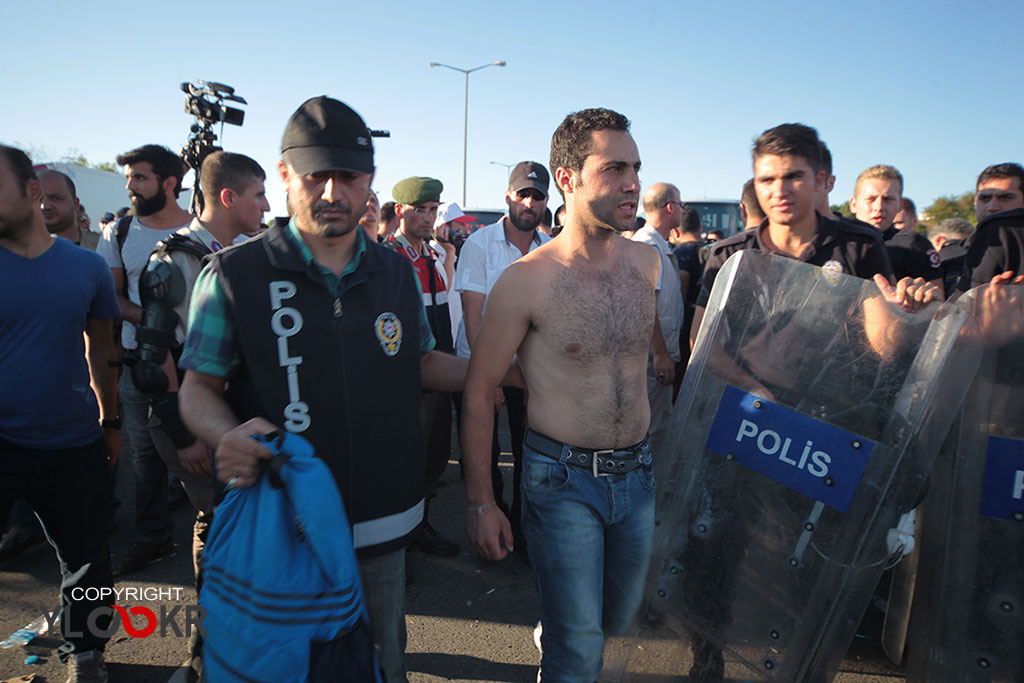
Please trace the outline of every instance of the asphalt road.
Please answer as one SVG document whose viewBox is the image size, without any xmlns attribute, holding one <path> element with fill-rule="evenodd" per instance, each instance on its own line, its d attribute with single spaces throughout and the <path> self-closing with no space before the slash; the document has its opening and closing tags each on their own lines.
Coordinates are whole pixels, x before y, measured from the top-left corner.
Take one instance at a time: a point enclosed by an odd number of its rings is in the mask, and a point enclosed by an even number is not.
<svg viewBox="0 0 1024 683">
<path fill-rule="evenodd" d="M 462 550 L 457 557 L 441 558 L 414 553 L 408 555 L 407 619 L 409 680 L 413 682 L 454 681 L 521 682 L 535 681 L 540 656 L 533 643 L 533 627 L 540 613 L 529 567 L 521 557 L 513 556 L 500 563 L 485 563 L 470 550 L 463 533 L 465 501 L 456 461 L 447 467 L 438 499 L 431 508 L 432 521 L 443 534 L 462 543 Z M 0 572 L 0 638 L 33 620 L 44 605 L 52 610 L 58 603 L 59 572 L 53 549 L 43 543 Z M 157 632 L 143 639 L 132 638 L 120 629 L 107 646 L 106 657 L 112 682 L 164 683 L 185 658 L 186 638 Z M 195 604 L 190 553 L 192 512 L 187 503 L 174 511 L 176 553 L 116 582 L 116 587 L 163 587 L 181 595 L 177 600 L 129 601 L 155 609 Z M 63 683 L 66 671 L 55 655 L 59 640 L 42 635 L 26 647 L 0 650 L 0 681 L 35 673 L 37 682 Z M 836 680 L 842 683 L 876 683 L 903 679 L 902 670 L 888 663 L 876 641 L 858 637 L 850 651 Z M 131 546 L 133 525 L 129 506 L 127 460 L 117 489 L 124 502 L 110 543 L 115 556 Z M 727 667 L 731 680 L 746 680 L 735 666 Z M 28 654 L 40 657 L 37 664 L 23 664 Z"/>
</svg>

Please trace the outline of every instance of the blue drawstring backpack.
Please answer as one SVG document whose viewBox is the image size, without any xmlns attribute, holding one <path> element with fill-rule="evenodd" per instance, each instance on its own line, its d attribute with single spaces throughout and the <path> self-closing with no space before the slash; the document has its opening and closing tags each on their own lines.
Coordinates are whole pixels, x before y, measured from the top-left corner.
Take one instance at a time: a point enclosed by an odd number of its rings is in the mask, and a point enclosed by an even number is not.
<svg viewBox="0 0 1024 683">
<path fill-rule="evenodd" d="M 349 525 L 333 475 L 323 461 L 315 457 L 311 444 L 301 436 L 281 431 L 254 437 L 276 454 L 264 474 L 253 487 L 230 490 L 217 508 L 202 562 L 203 581 L 199 601 L 204 610 L 203 678 L 211 683 L 229 681 L 288 682 L 316 681 L 382 683 L 369 628 Z"/>
</svg>

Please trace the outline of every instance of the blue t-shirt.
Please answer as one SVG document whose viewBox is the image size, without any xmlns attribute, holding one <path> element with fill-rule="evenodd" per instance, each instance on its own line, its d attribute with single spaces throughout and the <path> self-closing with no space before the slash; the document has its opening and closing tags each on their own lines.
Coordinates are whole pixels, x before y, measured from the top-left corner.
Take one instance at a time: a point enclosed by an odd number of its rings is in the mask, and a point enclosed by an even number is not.
<svg viewBox="0 0 1024 683">
<path fill-rule="evenodd" d="M 111 272 L 103 258 L 62 238 L 56 238 L 52 247 L 34 259 L 27 259 L 0 246 L 0 376 L 3 388 L 0 392 L 0 438 L 24 447 L 47 450 L 80 447 L 102 438 L 97 400 L 91 387 L 83 335 L 88 319 L 112 319 L 120 315 Z"/>
</svg>

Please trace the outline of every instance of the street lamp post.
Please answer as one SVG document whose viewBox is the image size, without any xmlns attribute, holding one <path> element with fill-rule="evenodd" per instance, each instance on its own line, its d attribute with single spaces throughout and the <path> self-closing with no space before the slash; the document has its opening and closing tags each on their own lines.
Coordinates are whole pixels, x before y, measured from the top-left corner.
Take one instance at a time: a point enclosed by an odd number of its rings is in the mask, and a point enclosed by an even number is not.
<svg viewBox="0 0 1024 683">
<path fill-rule="evenodd" d="M 511 169 L 516 165 L 512 164 L 508 164 L 501 162 L 493 161 L 488 162 L 493 165 L 497 165 L 505 167 L 507 171 L 507 180 L 510 180 Z"/>
<path fill-rule="evenodd" d="M 502 67 L 506 66 L 506 62 L 502 60 L 486 64 L 470 69 L 464 69 L 445 64 L 434 62 L 429 63 L 429 67 L 443 67 L 465 74 L 464 123 L 463 176 L 463 183 L 462 206 L 466 206 L 467 163 L 468 120 L 468 93 L 469 75 L 474 72 L 492 66 L 497 66 Z"/>
</svg>

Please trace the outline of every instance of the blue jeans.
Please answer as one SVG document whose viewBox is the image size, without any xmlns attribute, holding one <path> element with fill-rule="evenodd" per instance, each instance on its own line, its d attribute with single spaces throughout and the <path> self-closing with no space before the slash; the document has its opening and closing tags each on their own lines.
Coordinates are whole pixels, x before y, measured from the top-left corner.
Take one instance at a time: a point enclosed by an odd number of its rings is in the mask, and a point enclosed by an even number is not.
<svg viewBox="0 0 1024 683">
<path fill-rule="evenodd" d="M 166 466 L 155 448 L 148 425 L 150 406 L 149 398 L 137 389 L 131 379 L 131 372 L 126 370 L 119 381 L 119 393 L 123 414 L 123 425 L 128 437 L 131 451 L 130 457 L 134 477 L 135 513 L 136 533 L 141 540 L 158 543 L 170 538 L 172 531 L 172 518 L 167 501 L 168 489 L 168 475 Z"/>
<path fill-rule="evenodd" d="M 407 638 L 404 603 L 405 591 L 405 548 L 381 556 L 357 559 L 365 602 L 370 621 L 370 629 L 385 683 L 405 683 L 407 679 L 404 660 Z"/>
<path fill-rule="evenodd" d="M 641 456 L 642 466 L 628 473 L 595 476 L 590 469 L 566 465 L 569 445 L 549 457 L 524 444 L 522 488 L 523 524 L 541 604 L 542 644 L 541 681 L 593 682 L 601 670 L 605 635 L 621 634 L 630 624 L 640 604 L 653 545 L 655 490 L 650 451 L 645 444 Z"/>
</svg>

